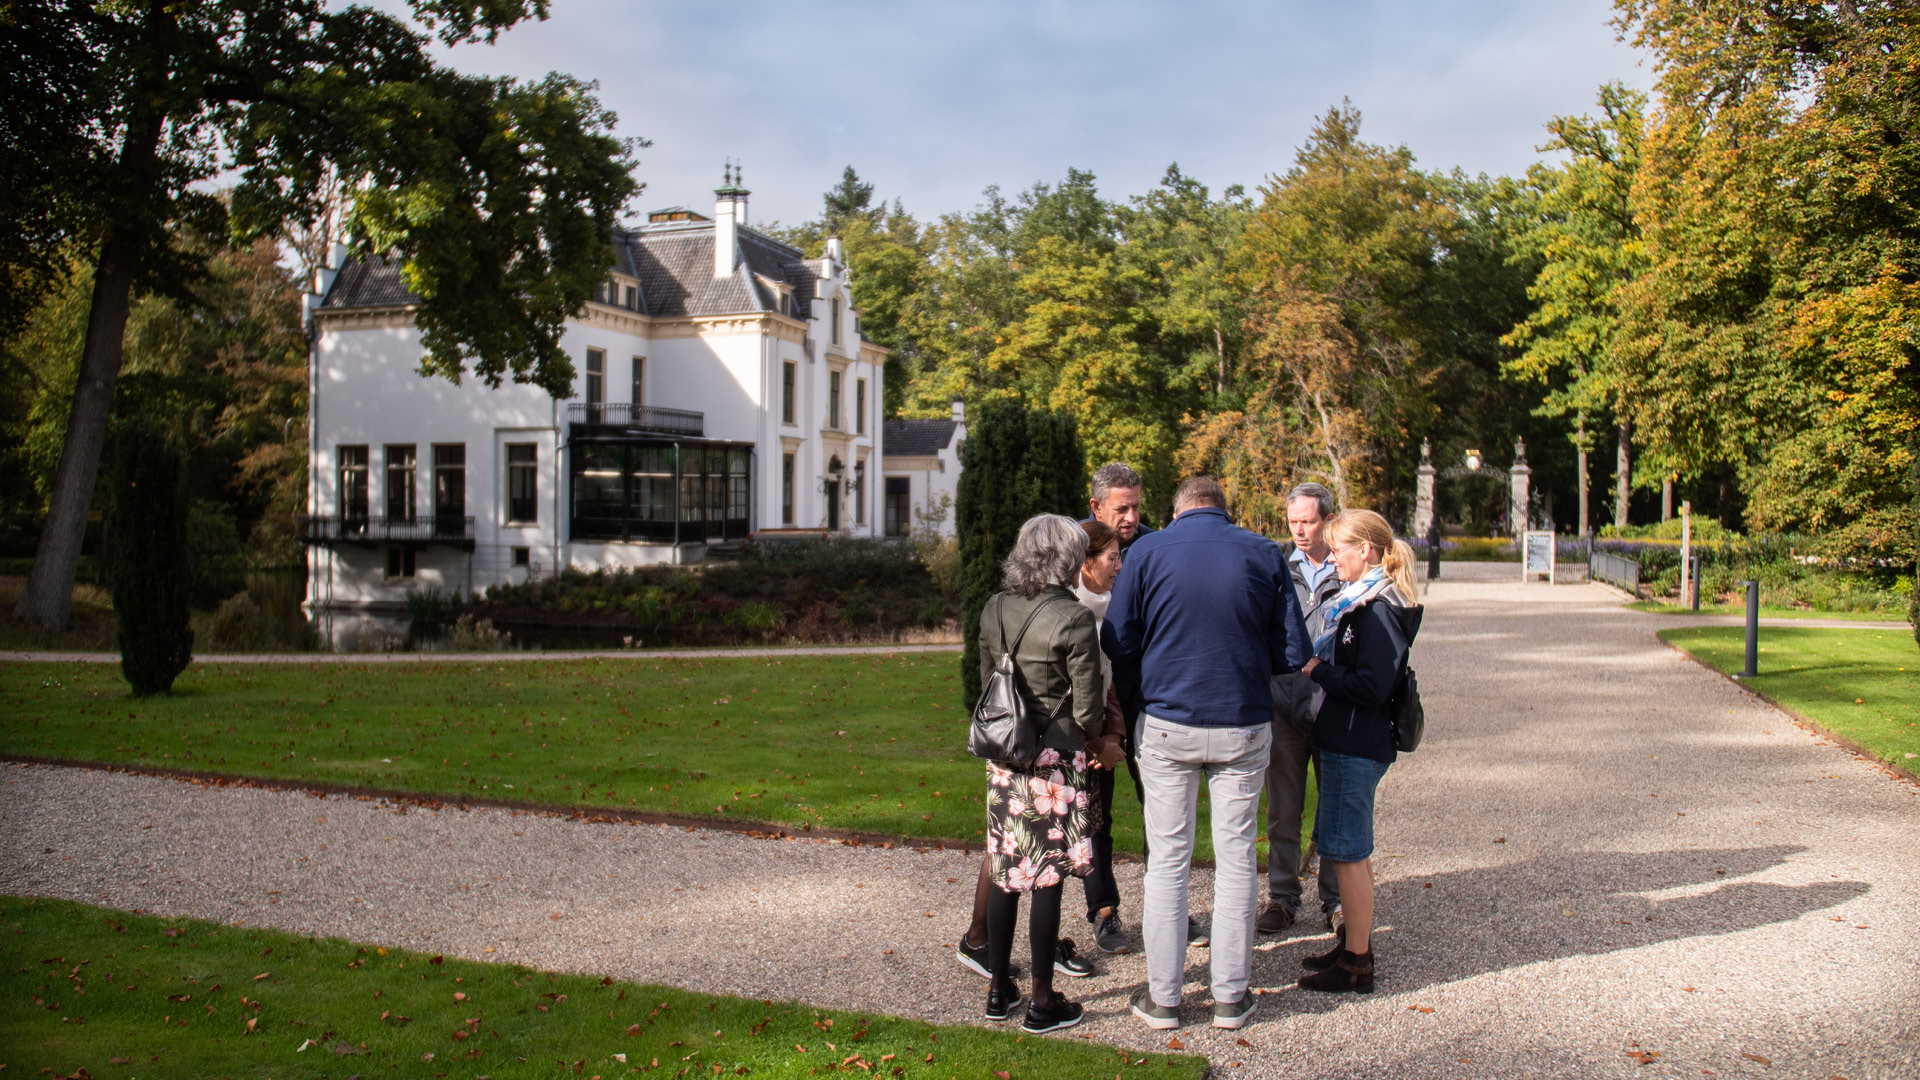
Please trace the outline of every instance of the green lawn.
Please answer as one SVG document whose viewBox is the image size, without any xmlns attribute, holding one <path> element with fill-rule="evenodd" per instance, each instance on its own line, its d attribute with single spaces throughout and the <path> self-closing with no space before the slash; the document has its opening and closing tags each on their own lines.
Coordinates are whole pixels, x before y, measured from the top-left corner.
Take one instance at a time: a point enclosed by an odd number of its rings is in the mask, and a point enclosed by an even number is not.
<svg viewBox="0 0 1920 1080">
<path fill-rule="evenodd" d="M 1884 622 L 1895 625 L 1906 625 L 1906 617 L 1902 614 L 1850 611 L 1824 611 L 1799 608 L 1762 605 L 1759 615 L 1767 619 L 1795 619 L 1876 622 Z M 1697 613 L 1689 606 L 1654 600 L 1641 600 L 1624 605 L 1627 609 L 1658 614 L 1683 615 L 1731 615 L 1745 617 L 1745 604 L 1703 604 Z"/>
<path fill-rule="evenodd" d="M 1920 656 L 1911 629 L 1904 626 L 1890 630 L 1763 627 L 1760 635 L 1759 676 L 1746 685 L 1879 758 L 1916 773 L 1920 770 Z M 1744 666 L 1744 627 L 1697 627 L 1660 631 L 1664 640 L 1724 672 L 1737 674 Z"/>
<path fill-rule="evenodd" d="M 0 896 L 0 1003 L 0 1068 L 8 1076 L 72 1076 L 149 1078 L 411 1076 L 491 1078 L 657 1074 L 663 1077 L 798 1077 L 830 1072 L 912 1077 L 1146 1077 L 1184 1080 L 1205 1075 L 1206 1060 L 1187 1055 L 1131 1053 L 1073 1038 L 1020 1037 L 1017 1030 L 947 1026 L 569 975 L 179 919 L 168 920 L 60 901 Z"/>
<path fill-rule="evenodd" d="M 957 658 L 952 653 L 668 660 L 238 664 L 194 664 L 168 696 L 134 700 L 116 666 L 67 662 L 0 665 L 0 753 L 213 771 L 237 776 L 320 781 L 456 798 L 469 797 L 751 820 L 793 828 L 838 828 L 929 839 L 977 840 L 983 832 L 983 765 L 965 751 L 966 714 L 958 707 Z M 1116 800 L 1116 849 L 1137 854 L 1141 840 L 1140 808 L 1124 776 Z M 1195 854 L 1212 857 L 1203 828 Z"/>
</svg>

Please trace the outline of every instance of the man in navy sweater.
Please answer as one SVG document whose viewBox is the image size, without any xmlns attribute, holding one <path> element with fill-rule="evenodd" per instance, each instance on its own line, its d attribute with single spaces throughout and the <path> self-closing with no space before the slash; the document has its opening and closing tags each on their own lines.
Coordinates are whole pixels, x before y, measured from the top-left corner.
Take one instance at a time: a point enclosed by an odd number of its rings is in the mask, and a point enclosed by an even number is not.
<svg viewBox="0 0 1920 1080">
<path fill-rule="evenodd" d="M 1188 892 L 1199 783 L 1208 783 L 1216 868 L 1210 964 L 1214 1027 L 1239 1029 L 1254 1011 L 1249 977 L 1260 881 L 1255 847 L 1259 803 L 1272 746 L 1272 675 L 1301 668 L 1313 654 L 1288 567 L 1278 545 L 1230 522 L 1222 489 L 1211 477 L 1191 477 L 1176 490 L 1173 523 L 1131 545 L 1103 625 L 1103 639 L 1123 701 L 1135 700 L 1142 709 L 1134 732 L 1143 784 L 1146 838 L 1153 855 L 1146 869 L 1142 921 L 1149 980 L 1131 999 L 1132 1011 L 1153 1028 L 1177 1028 L 1185 959 Z"/>
</svg>

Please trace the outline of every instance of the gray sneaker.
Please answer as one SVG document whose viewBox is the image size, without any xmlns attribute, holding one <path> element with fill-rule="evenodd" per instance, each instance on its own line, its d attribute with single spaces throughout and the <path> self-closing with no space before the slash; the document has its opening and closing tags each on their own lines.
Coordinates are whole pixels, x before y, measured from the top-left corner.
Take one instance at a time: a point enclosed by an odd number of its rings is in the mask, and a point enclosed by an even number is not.
<svg viewBox="0 0 1920 1080">
<path fill-rule="evenodd" d="M 1152 998 L 1149 989 L 1143 986 L 1134 992 L 1130 1000 L 1130 1010 L 1151 1028 L 1164 1030 L 1178 1028 L 1181 1023 L 1177 1008 L 1168 1007 L 1157 1004 Z"/>
<path fill-rule="evenodd" d="M 1111 910 L 1108 915 L 1095 919 L 1095 938 L 1097 946 L 1101 952 L 1109 954 L 1124 954 L 1131 951 L 1131 941 L 1124 931 L 1117 913 Z"/>
<path fill-rule="evenodd" d="M 1187 942 L 1190 947 L 1210 947 L 1210 936 L 1206 928 L 1194 917 L 1190 915 L 1188 919 L 1187 930 Z"/>
<path fill-rule="evenodd" d="M 1230 1003 L 1215 1002 L 1212 1007 L 1212 1025 L 1216 1028 L 1237 1030 L 1249 1023 L 1255 1008 L 1255 995 L 1249 990 L 1238 1002 Z"/>
</svg>

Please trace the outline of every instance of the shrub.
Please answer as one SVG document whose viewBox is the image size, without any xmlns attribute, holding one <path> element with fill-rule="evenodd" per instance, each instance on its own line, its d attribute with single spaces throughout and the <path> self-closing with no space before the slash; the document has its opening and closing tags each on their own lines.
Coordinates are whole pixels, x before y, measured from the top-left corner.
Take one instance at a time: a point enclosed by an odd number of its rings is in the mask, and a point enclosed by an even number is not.
<svg viewBox="0 0 1920 1080">
<path fill-rule="evenodd" d="M 190 560 L 187 531 L 187 499 L 180 457 L 153 423 L 141 418 L 124 426 L 116 441 L 116 463 L 107 528 L 112 559 L 112 592 L 123 671 L 136 697 L 169 692 L 175 679 L 190 661 L 193 637 L 189 619 L 190 576 L 181 570 Z"/>
<path fill-rule="evenodd" d="M 457 597 L 442 594 L 435 586 L 422 589 L 408 588 L 403 596 L 409 615 L 409 623 L 406 639 L 406 648 L 416 648 L 439 639 L 443 634 L 448 618 L 458 601 Z"/>
<path fill-rule="evenodd" d="M 484 618 L 477 619 L 470 613 L 464 613 L 456 618 L 448 634 L 447 646 L 450 651 L 461 652 L 480 652 L 505 650 L 510 642 L 510 635 L 494 628 L 491 620 Z"/>
</svg>

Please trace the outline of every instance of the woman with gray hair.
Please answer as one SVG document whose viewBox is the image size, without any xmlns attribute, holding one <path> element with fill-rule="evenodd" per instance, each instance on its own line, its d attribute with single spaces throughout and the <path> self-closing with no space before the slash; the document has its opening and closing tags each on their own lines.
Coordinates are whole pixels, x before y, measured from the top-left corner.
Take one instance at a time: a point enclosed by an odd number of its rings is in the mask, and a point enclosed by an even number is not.
<svg viewBox="0 0 1920 1080">
<path fill-rule="evenodd" d="M 1040 755 L 1029 765 L 987 762 L 987 853 L 991 883 L 986 914 L 989 987 L 986 1018 L 1005 1021 L 1020 995 L 1008 971 L 1020 893 L 1032 894 L 1029 916 L 1032 994 L 1022 1029 L 1035 1034 L 1073 1026 L 1081 1020 L 1082 1007 L 1052 990 L 1064 877 L 1085 876 L 1092 867 L 1086 741 L 1102 731 L 1105 701 L 1098 632 L 1092 613 L 1070 592 L 1085 558 L 1087 535 L 1075 521 L 1060 515 L 1039 515 L 1027 521 L 1003 567 L 1003 591 L 990 598 L 982 612 L 979 639 L 983 684 L 1002 654 L 1011 650 L 1029 715 L 1040 725 Z"/>
</svg>

